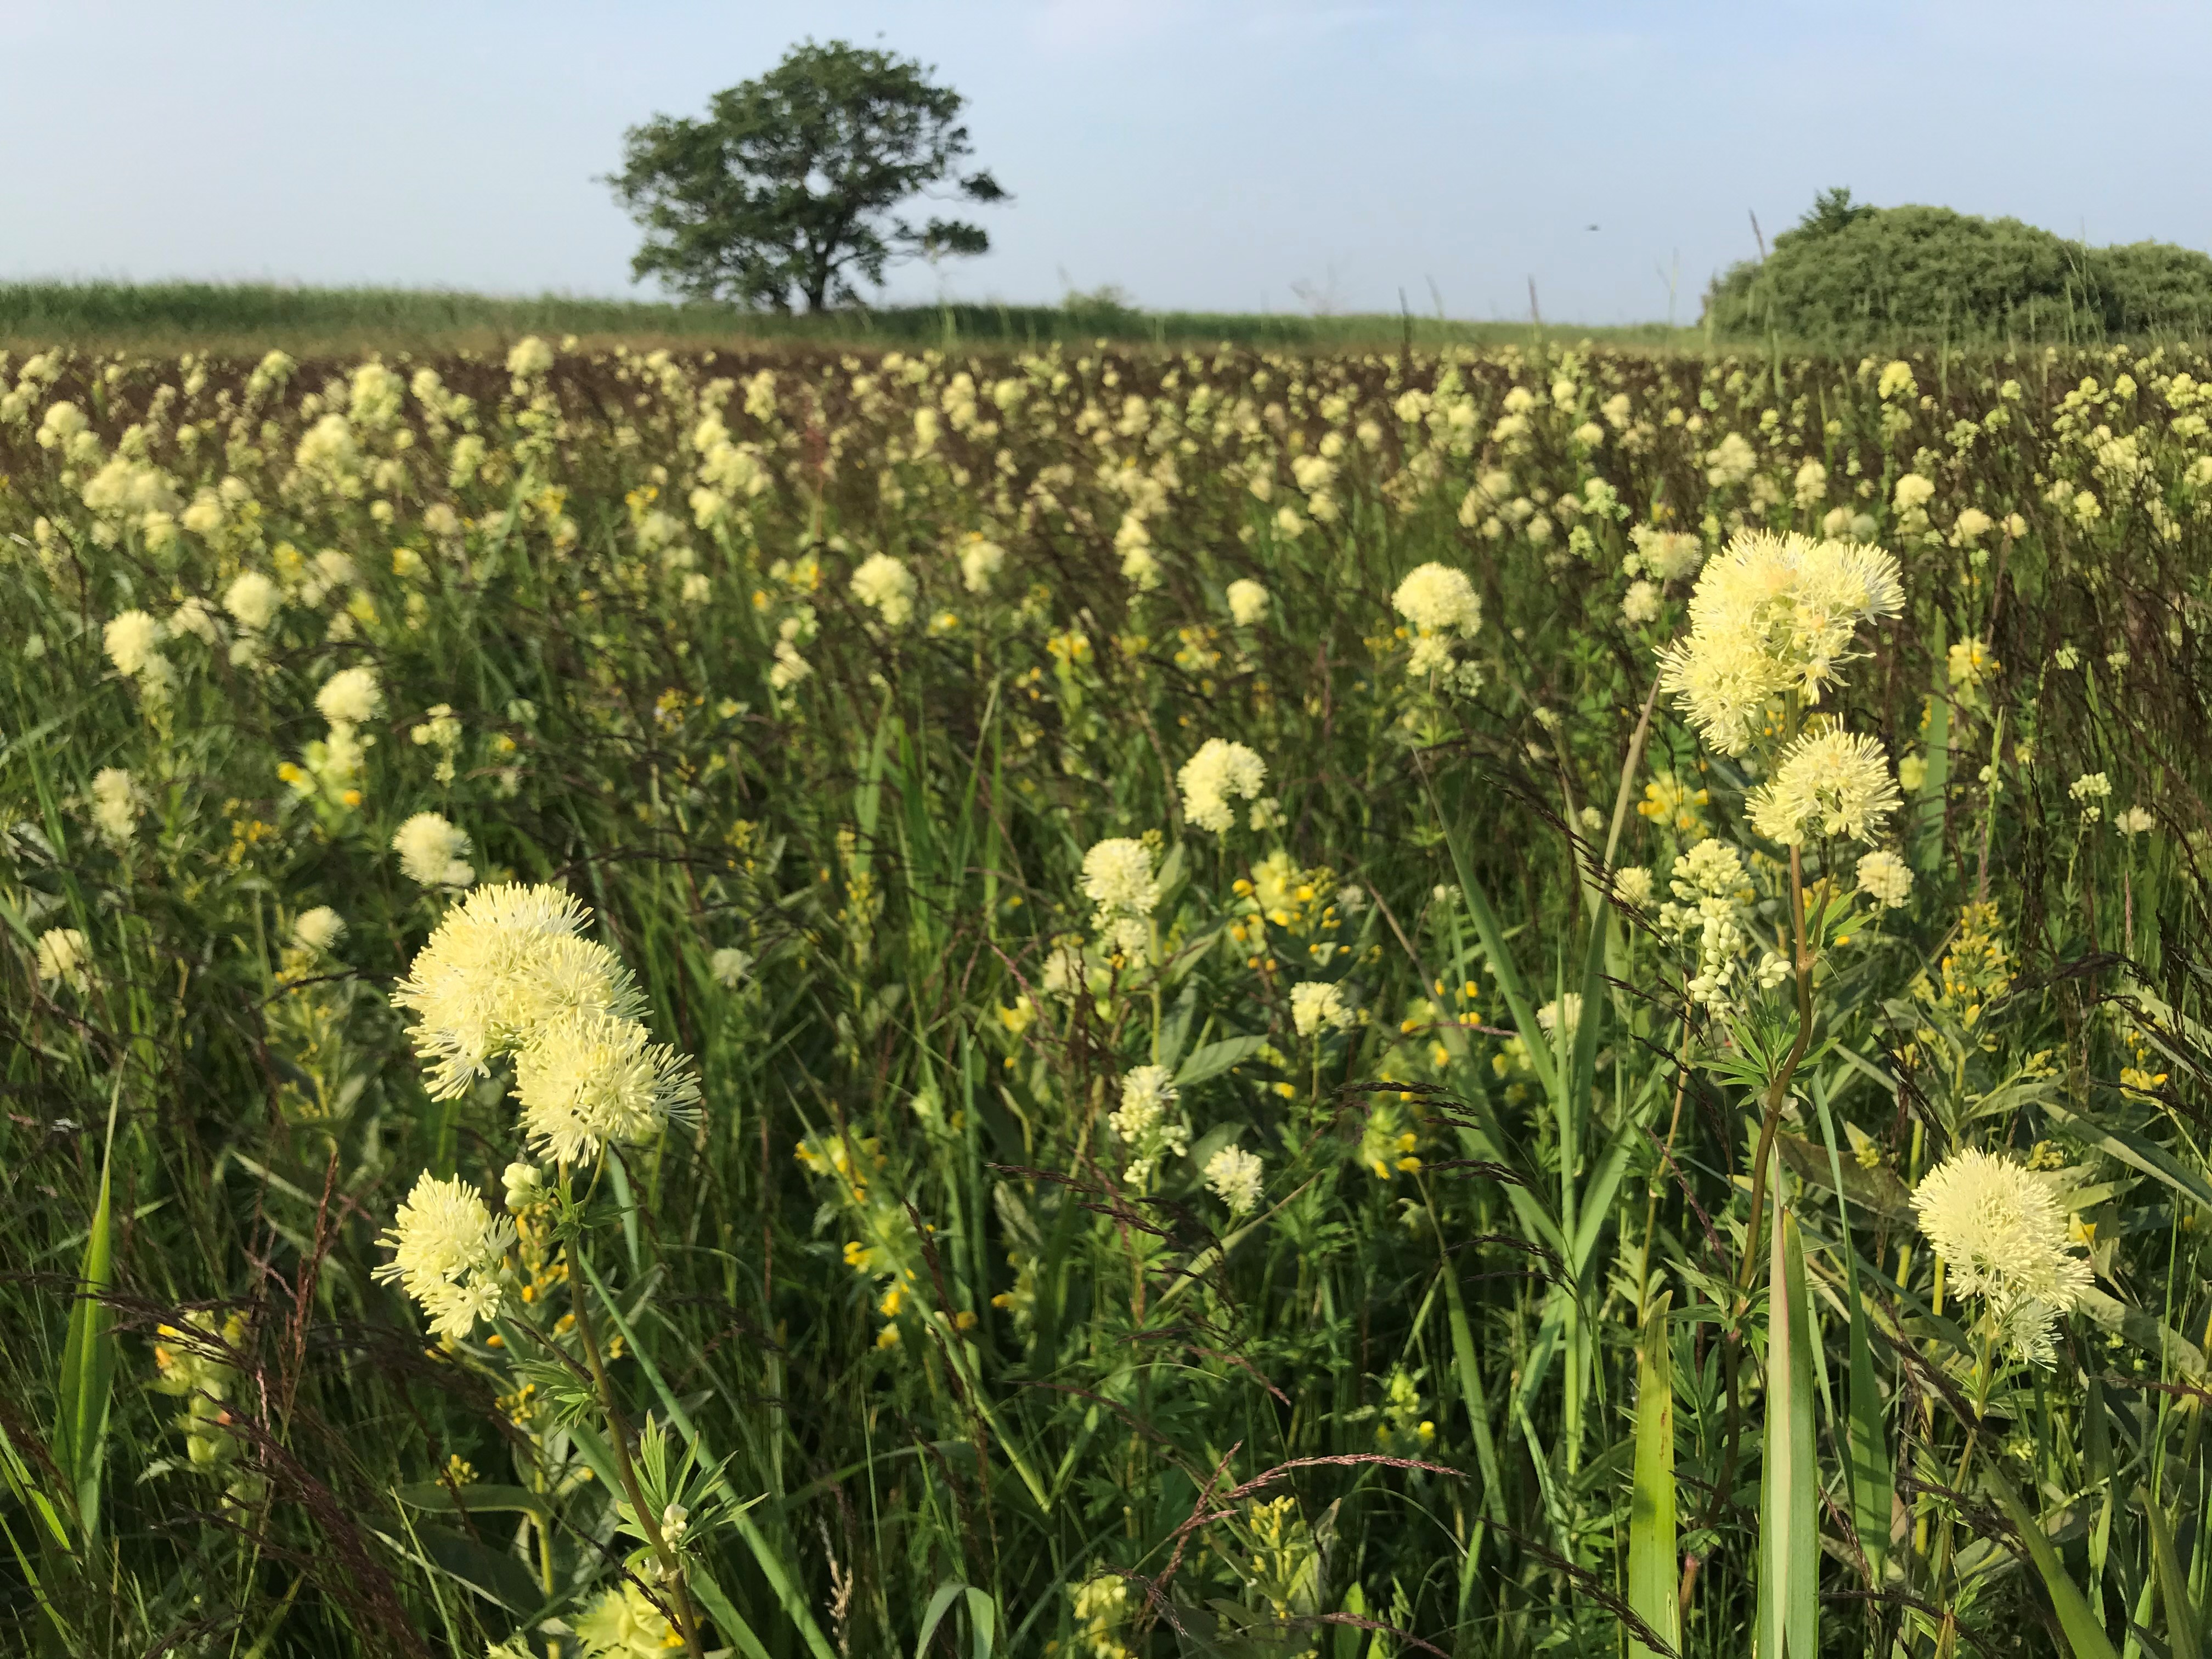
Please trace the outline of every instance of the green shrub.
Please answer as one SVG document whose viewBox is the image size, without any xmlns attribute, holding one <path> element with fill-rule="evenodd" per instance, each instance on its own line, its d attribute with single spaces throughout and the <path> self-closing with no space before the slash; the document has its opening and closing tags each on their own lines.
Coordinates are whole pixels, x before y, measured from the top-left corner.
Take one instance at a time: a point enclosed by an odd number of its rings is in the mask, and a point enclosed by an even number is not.
<svg viewBox="0 0 2212 1659">
<path fill-rule="evenodd" d="M 1847 190 L 1825 191 L 1796 227 L 1778 236 L 1770 258 L 1737 264 L 1716 281 L 1707 295 L 1707 321 L 1722 336 L 1766 335 L 1850 349 L 1892 339 L 2079 343 L 2121 337 L 2202 334 L 2212 319 L 2212 256 L 2154 241 L 2094 248 L 2009 218 L 1989 219 L 1917 204 L 1881 210 L 1852 202 Z"/>
</svg>

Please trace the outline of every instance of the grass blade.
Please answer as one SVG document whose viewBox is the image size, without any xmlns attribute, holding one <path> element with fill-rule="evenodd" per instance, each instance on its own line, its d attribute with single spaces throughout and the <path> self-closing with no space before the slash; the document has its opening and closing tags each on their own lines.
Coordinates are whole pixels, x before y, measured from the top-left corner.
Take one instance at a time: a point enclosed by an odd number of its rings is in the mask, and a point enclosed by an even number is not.
<svg viewBox="0 0 2212 1659">
<path fill-rule="evenodd" d="M 1844 1426 L 1847 1449 L 1846 1470 L 1853 1525 L 1868 1565 L 1869 1588 L 1879 1591 L 1884 1582 L 1893 1498 L 1893 1475 L 1885 1436 L 1881 1401 L 1875 1382 L 1870 1327 L 1859 1285 L 1856 1251 L 1852 1246 L 1840 1156 L 1826 1091 L 1816 1085 L 1814 1091 L 1837 1194 L 1849 1316 L 1849 1389 Z"/>
<path fill-rule="evenodd" d="M 1817 1647 L 1820 1486 L 1814 1464 L 1814 1389 L 1802 1243 L 1795 1218 L 1780 1201 L 1778 1157 L 1775 1164 L 1776 1197 L 1771 1224 L 1765 1437 L 1762 1473 L 1759 1595 L 1759 1652 L 1764 1659 L 1816 1659 Z"/>
<path fill-rule="evenodd" d="M 750 1501 L 740 1499 L 725 1473 L 716 1474 L 716 1483 L 730 1508 L 732 1524 L 750 1549 L 776 1599 L 801 1635 L 815 1659 L 834 1659 L 834 1652 L 781 1556 L 747 1512 Z M 690 1416 L 671 1389 L 587 1257 L 579 1250 L 573 1258 L 590 1280 L 606 1314 L 653 1389 L 672 1426 L 691 1445 L 701 1468 L 721 1470 Z M 580 1436 L 579 1442 L 590 1457 L 590 1449 Z M 602 1471 L 601 1480 L 611 1480 L 611 1474 Z M 571 1425 L 572 1435 L 586 1425 Z"/>
<path fill-rule="evenodd" d="M 80 1541 L 88 1547 L 99 1531 L 100 1469 L 105 1453 L 114 1363 L 113 1315 L 103 1299 L 112 1286 L 111 1181 L 115 1115 L 119 1098 L 119 1083 L 112 1099 L 99 1195 L 88 1237 L 65 1341 L 59 1380 L 54 1453 L 78 1512 Z"/>
<path fill-rule="evenodd" d="M 1638 1350 L 1638 1393 L 1626 1591 L 1628 1604 L 1673 1650 L 1680 1647 L 1680 1606 L 1676 1590 L 1677 1528 L 1672 1355 L 1668 1322 L 1671 1292 L 1662 1291 L 1655 1298 L 1644 1326 Z M 1653 1649 L 1632 1635 L 1627 1648 L 1633 1659 L 1653 1654 Z"/>
<path fill-rule="evenodd" d="M 2187 1572 L 2180 1561 L 2171 1526 L 2162 1508 L 2147 1490 L 2141 1496 L 2151 1537 L 2154 1571 L 2164 1618 L 2164 1632 L 2173 1659 L 2203 1659 L 2206 1634 L 2203 1618 L 2191 1596 Z"/>
<path fill-rule="evenodd" d="M 2019 1533 L 2056 1611 L 2064 1639 L 2075 1659 L 2118 1659 L 2118 1656 L 2085 1596 L 2064 1568 L 2039 1520 L 2016 1490 L 1992 1468 L 1984 1473 L 1987 1486 Z"/>
</svg>

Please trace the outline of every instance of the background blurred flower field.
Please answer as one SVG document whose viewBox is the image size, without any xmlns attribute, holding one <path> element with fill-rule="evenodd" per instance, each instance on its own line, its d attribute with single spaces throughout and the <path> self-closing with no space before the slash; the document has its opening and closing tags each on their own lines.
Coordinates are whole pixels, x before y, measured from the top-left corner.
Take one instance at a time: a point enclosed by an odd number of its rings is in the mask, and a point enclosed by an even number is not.
<svg viewBox="0 0 2212 1659">
<path fill-rule="evenodd" d="M 1747 1652 L 2195 1654 L 2206 1638 L 2206 905 L 2212 362 L 2181 348 L 1852 359 L 1634 355 L 1583 344 L 1312 356 L 1069 346 L 1024 354 L 587 350 L 530 337 L 501 356 L 312 361 L 39 354 L 0 361 L 0 902 L 9 1045 L 0 1203 L 0 1619 L 21 1651 L 216 1654 L 662 1652 L 687 1625 L 645 1536 L 697 1587 L 700 1646 L 753 1656 Z M 521 1048 L 522 1154 L 490 1040 L 425 1076 L 424 941 L 473 894 L 507 882 L 565 888 L 636 1024 L 636 1093 L 552 1101 L 542 1048 Z M 1701 571 L 1757 531 L 1800 532 L 1832 572 L 1896 566 L 1801 639 L 1788 684 L 1697 678 L 1752 610 L 1692 616 Z M 585 1272 L 658 1527 L 623 1495 L 573 1376 Z M 531 1157 L 596 1172 L 576 1200 L 605 1230 L 586 1267 Z M 448 1254 L 392 1249 L 410 1194 Z"/>
</svg>

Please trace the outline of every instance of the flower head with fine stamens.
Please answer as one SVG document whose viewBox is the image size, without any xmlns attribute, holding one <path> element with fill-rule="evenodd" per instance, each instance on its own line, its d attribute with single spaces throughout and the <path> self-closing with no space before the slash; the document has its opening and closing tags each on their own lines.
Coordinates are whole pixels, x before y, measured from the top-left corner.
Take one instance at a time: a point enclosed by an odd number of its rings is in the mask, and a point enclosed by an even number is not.
<svg viewBox="0 0 2212 1659">
<path fill-rule="evenodd" d="M 1754 530 L 1738 534 L 1723 554 L 1705 565 L 1690 603 L 1691 631 L 1668 648 L 1661 658 L 1661 683 L 1711 745 L 1730 755 L 1741 755 L 1765 726 L 1770 708 L 1787 692 L 1814 703 L 1851 655 L 1856 630 L 1865 622 L 1899 612 L 1903 597 L 1898 562 L 1882 550 Z"/>
<path fill-rule="evenodd" d="M 589 913 L 559 888 L 504 884 L 479 889 L 445 917 L 416 957 L 391 1000 L 415 1017 L 410 1036 L 429 1070 L 428 1082 L 434 1098 L 456 1098 L 498 1058 L 523 1044 L 540 1027 L 567 1012 L 589 1009 L 630 1018 L 643 1012 L 643 1000 L 627 969 L 605 945 L 578 937 Z"/>
<path fill-rule="evenodd" d="M 1951 1286 L 1960 1296 L 1982 1296 L 2003 1328 L 2008 1345 L 2021 1358 L 2048 1364 L 2054 1356 L 2052 1329 L 2057 1316 L 2072 1309 L 2094 1284 L 2089 1261 L 2072 1253 L 2066 1208 L 2048 1178 L 1999 1155 L 1970 1147 L 1954 1154 L 1922 1180 L 1911 1196 L 1921 1229 L 1948 1266 Z"/>
<path fill-rule="evenodd" d="M 1221 1147 L 1207 1162 L 1203 1176 L 1207 1187 L 1228 1208 L 1232 1218 L 1243 1216 L 1256 1206 L 1262 1192 L 1262 1160 L 1256 1155 L 1233 1144 Z"/>
<path fill-rule="evenodd" d="M 1234 799 L 1256 799 L 1264 785 L 1267 768 L 1260 755 L 1243 744 L 1216 738 L 1208 739 L 1180 770 L 1177 781 L 1186 817 L 1199 828 L 1224 834 L 1235 824 L 1236 814 L 1230 802 Z"/>
<path fill-rule="evenodd" d="M 1097 907 L 1101 923 L 1115 916 L 1147 917 L 1159 902 L 1160 889 L 1154 876 L 1152 854 L 1142 841 L 1124 836 L 1100 841 L 1088 850 L 1083 862 L 1083 883 L 1085 893 Z"/>
<path fill-rule="evenodd" d="M 477 1322 L 496 1313 L 501 1293 L 498 1277 L 503 1255 L 516 1240 L 513 1224 L 504 1218 L 495 1218 L 476 1188 L 458 1179 L 446 1181 L 425 1172 L 396 1214 L 394 1227 L 380 1240 L 394 1249 L 393 1260 L 375 1270 L 376 1279 L 398 1281 L 422 1306 L 435 1334 L 465 1338 Z"/>
<path fill-rule="evenodd" d="M 1764 836 L 1784 845 L 1798 846 L 1812 833 L 1869 842 L 1902 802 L 1879 739 L 1832 729 L 1802 736 L 1784 754 L 1769 782 L 1752 795 L 1747 803 L 1753 824 Z"/>
<path fill-rule="evenodd" d="M 646 1028 L 636 1019 L 586 1006 L 564 1013 L 538 1029 L 520 1050 L 516 1062 L 516 1089 L 525 1133 L 539 1152 L 563 1164 L 589 1160 L 608 1142 L 634 1143 L 652 1139 L 670 1119 L 691 1115 L 702 1092 L 689 1063 L 670 1046 L 653 1043 Z"/>
</svg>

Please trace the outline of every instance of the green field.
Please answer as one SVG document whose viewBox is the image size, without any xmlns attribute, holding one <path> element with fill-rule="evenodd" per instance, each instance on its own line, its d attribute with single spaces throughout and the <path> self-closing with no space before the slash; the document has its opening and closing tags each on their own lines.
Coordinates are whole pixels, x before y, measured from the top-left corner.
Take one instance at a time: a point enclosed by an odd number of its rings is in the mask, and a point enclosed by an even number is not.
<svg viewBox="0 0 2212 1659">
<path fill-rule="evenodd" d="M 2207 1639 L 2208 1156 L 2212 361 L 2179 347 L 1835 359 L 1455 334 L 1435 322 L 1148 319 L 1137 332 L 1070 311 L 884 313 L 826 343 L 712 312 L 407 295 L 0 289 L 0 790 L 8 1101 L 0 1125 L 0 1648 L 94 1655 L 616 1654 L 1149 1656 L 2197 1655 Z"/>
</svg>

